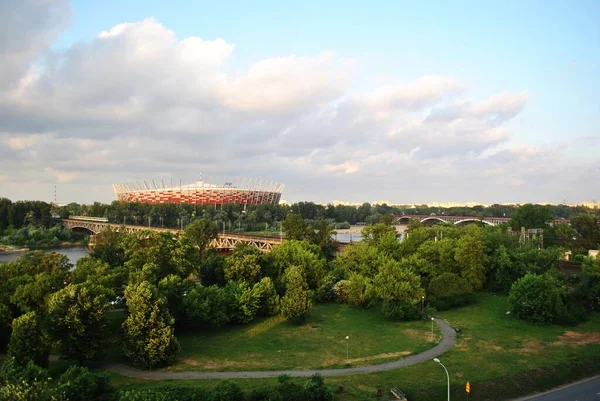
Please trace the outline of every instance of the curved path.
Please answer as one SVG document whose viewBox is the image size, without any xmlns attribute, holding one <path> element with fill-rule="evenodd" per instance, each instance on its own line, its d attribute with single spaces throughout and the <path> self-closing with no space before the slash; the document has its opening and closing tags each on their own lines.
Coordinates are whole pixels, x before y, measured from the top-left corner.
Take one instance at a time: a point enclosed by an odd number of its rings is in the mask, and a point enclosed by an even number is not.
<svg viewBox="0 0 600 401">
<path fill-rule="evenodd" d="M 325 377 L 364 374 L 386 371 L 413 365 L 430 360 L 445 353 L 454 346 L 456 338 L 456 332 L 448 323 L 435 317 L 436 324 L 442 329 L 442 340 L 434 347 L 421 353 L 404 358 L 400 360 L 381 364 L 350 368 L 332 369 L 298 370 L 263 371 L 212 372 L 203 372 L 193 371 L 183 372 L 145 371 L 119 364 L 104 365 L 105 369 L 125 376 L 144 379 L 163 380 L 186 380 L 209 379 L 267 378 L 277 377 L 284 374 L 293 377 L 307 377 L 317 374 Z"/>
</svg>

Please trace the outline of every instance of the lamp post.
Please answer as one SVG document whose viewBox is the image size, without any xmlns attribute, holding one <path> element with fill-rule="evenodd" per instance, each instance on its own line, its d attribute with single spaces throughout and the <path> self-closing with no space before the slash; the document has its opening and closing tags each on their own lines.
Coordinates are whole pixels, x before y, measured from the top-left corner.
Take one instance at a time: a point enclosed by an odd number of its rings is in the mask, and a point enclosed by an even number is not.
<svg viewBox="0 0 600 401">
<path fill-rule="evenodd" d="M 424 296 L 422 296 L 422 301 L 421 306 L 422 306 L 421 308 L 423 314 L 424 308 Z"/>
<path fill-rule="evenodd" d="M 433 361 L 441 365 L 444 369 L 446 373 L 447 377 L 447 383 L 448 383 L 447 387 L 448 401 L 450 401 L 450 383 L 448 370 L 446 368 L 441 362 L 438 358 L 434 358 Z"/>
<path fill-rule="evenodd" d="M 349 364 L 349 336 L 346 336 L 347 352 L 347 364 Z"/>
<path fill-rule="evenodd" d="M 433 338 L 433 327 L 434 319 L 432 316 L 431 321 L 431 332 Z"/>
</svg>

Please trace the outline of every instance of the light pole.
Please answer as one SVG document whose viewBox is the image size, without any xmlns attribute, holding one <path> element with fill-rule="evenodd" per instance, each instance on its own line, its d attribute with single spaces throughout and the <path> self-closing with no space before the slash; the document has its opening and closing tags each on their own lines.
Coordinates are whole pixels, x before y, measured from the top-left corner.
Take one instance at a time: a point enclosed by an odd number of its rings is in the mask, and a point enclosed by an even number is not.
<svg viewBox="0 0 600 401">
<path fill-rule="evenodd" d="M 433 327 L 434 319 L 432 316 L 431 321 L 431 332 L 433 338 Z"/>
<path fill-rule="evenodd" d="M 349 364 L 349 336 L 346 336 L 347 352 L 347 364 Z"/>
<path fill-rule="evenodd" d="M 441 365 L 444 369 L 446 373 L 447 377 L 447 383 L 448 383 L 447 387 L 448 401 L 450 401 L 450 383 L 448 370 L 446 368 L 441 362 L 438 358 L 434 358 L 433 361 Z"/>
<path fill-rule="evenodd" d="M 422 307 L 421 309 L 423 314 L 424 309 L 424 296 L 422 296 L 422 306 L 421 304 Z"/>
</svg>

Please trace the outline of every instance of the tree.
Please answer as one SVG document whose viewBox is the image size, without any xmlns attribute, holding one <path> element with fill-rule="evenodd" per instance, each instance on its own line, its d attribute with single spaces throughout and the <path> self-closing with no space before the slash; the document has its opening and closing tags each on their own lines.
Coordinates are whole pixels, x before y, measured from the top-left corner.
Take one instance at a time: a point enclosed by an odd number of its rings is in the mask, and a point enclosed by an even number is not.
<svg viewBox="0 0 600 401">
<path fill-rule="evenodd" d="M 217 238 L 218 234 L 218 228 L 213 222 L 206 219 L 196 219 L 185 229 L 185 234 L 199 251 L 200 255 L 204 256 L 204 254 L 209 245 L 212 240 Z"/>
<path fill-rule="evenodd" d="M 511 310 L 517 317 L 523 320 L 539 324 L 549 324 L 556 320 L 565 310 L 565 298 L 567 293 L 565 285 L 550 274 L 544 274 L 540 275 L 529 273 L 512 284 L 509 296 L 509 302 Z"/>
<path fill-rule="evenodd" d="M 261 305 L 261 295 L 258 288 L 251 287 L 245 282 L 240 283 L 230 282 L 227 287 L 233 295 L 234 305 L 232 309 L 232 320 L 238 323 L 246 324 L 252 321 L 256 315 Z"/>
<path fill-rule="evenodd" d="M 577 241 L 581 246 L 587 250 L 590 249 L 596 249 L 600 240 L 600 226 L 596 217 L 588 214 L 580 214 L 571 219 L 571 224 L 573 228 L 577 233 Z"/>
<path fill-rule="evenodd" d="M 7 350 L 7 357 L 14 357 L 20 364 L 26 365 L 29 360 L 39 366 L 48 367 L 48 358 L 49 354 L 44 332 L 39 317 L 35 312 L 31 311 L 13 320 L 12 327 L 12 331 Z"/>
<path fill-rule="evenodd" d="M 526 229 L 537 228 L 544 228 L 552 219 L 552 215 L 550 209 L 544 206 L 529 204 L 525 204 L 516 209 L 511 216 L 511 226 L 515 229 L 519 229 L 524 226 Z"/>
<path fill-rule="evenodd" d="M 513 282 L 524 274 L 524 272 L 518 270 L 519 266 L 518 264 L 513 264 L 511 260 L 507 249 L 504 245 L 500 245 L 495 251 L 492 256 L 488 258 L 489 270 L 488 289 L 495 291 L 504 292 L 504 293 L 508 292 Z"/>
<path fill-rule="evenodd" d="M 165 297 L 167 301 L 167 306 L 170 313 L 174 316 L 176 320 L 182 316 L 184 312 L 184 308 L 183 304 L 185 295 L 194 285 L 192 280 L 188 279 L 183 279 L 176 275 L 172 274 L 165 277 L 158 282 L 158 290 L 161 296 Z"/>
<path fill-rule="evenodd" d="M 318 246 L 325 257 L 330 261 L 333 257 L 337 246 L 333 236 L 335 233 L 330 224 L 325 220 L 321 220 L 314 225 L 314 229 L 312 230 L 312 234 L 309 238 L 310 242 Z"/>
<path fill-rule="evenodd" d="M 357 273 L 350 273 L 348 280 L 345 280 L 344 287 L 344 296 L 342 300 L 352 305 L 363 307 L 370 307 L 373 296 L 373 290 L 371 280 Z"/>
<path fill-rule="evenodd" d="M 46 298 L 52 293 L 64 287 L 68 279 L 69 271 L 72 266 L 65 255 L 58 254 L 53 252 L 45 254 L 39 251 L 24 253 L 19 259 L 15 267 L 20 274 L 26 278 L 16 288 L 10 299 L 11 303 L 17 306 L 22 312 L 33 311 L 42 313 L 45 308 Z"/>
<path fill-rule="evenodd" d="M 318 247 L 305 241 L 288 240 L 273 249 L 268 256 L 275 268 L 274 276 L 281 280 L 286 270 L 293 266 L 300 268 L 301 271 L 310 288 L 313 289 L 318 288 L 319 283 L 325 274 L 325 261 Z"/>
<path fill-rule="evenodd" d="M 214 327 L 220 327 L 230 322 L 234 301 L 231 292 L 225 287 L 219 287 L 215 285 L 208 286 L 196 285 L 188 294 L 185 298 L 183 303 L 185 317 L 192 323 L 208 325 Z"/>
<path fill-rule="evenodd" d="M 125 253 L 122 245 L 122 241 L 125 234 L 110 227 L 108 227 L 98 234 L 96 238 L 96 244 L 93 248 L 92 254 L 93 258 L 98 259 L 106 263 L 113 268 L 124 265 L 125 259 Z"/>
<path fill-rule="evenodd" d="M 51 385 L 51 379 L 47 371 L 38 366 L 30 360 L 25 362 L 19 361 L 14 357 L 9 357 L 2 366 L 0 370 L 0 400 L 7 401 L 56 401 L 54 388 Z"/>
<path fill-rule="evenodd" d="M 301 241 L 310 238 L 311 234 L 311 229 L 300 214 L 290 213 L 286 217 L 282 224 L 282 228 L 284 232 L 287 239 L 292 240 L 296 240 Z"/>
<path fill-rule="evenodd" d="M 122 266 L 112 266 L 108 263 L 94 257 L 87 256 L 78 260 L 76 267 L 71 274 L 71 279 L 73 283 L 78 284 L 89 282 L 99 285 L 109 290 L 114 294 L 122 294 L 123 288 L 127 279 L 127 269 Z"/>
<path fill-rule="evenodd" d="M 61 357 L 82 365 L 90 361 L 98 360 L 103 354 L 105 350 L 107 334 L 107 318 L 106 313 L 108 309 L 109 290 L 87 282 L 83 284 L 71 284 L 51 296 L 48 303 L 48 332 L 56 343 Z"/>
<path fill-rule="evenodd" d="M 257 292 L 260 296 L 260 305 L 259 314 L 265 316 L 276 315 L 280 310 L 280 298 L 276 291 L 275 287 L 270 277 L 264 277 L 262 280 L 254 285 L 253 291 Z"/>
<path fill-rule="evenodd" d="M 447 272 L 433 279 L 430 283 L 428 289 L 429 301 L 436 309 L 441 310 L 448 309 L 453 307 L 467 304 L 474 301 L 473 290 L 471 286 L 467 280 L 455 274 Z"/>
<path fill-rule="evenodd" d="M 224 271 L 225 277 L 228 280 L 243 282 L 245 282 L 251 285 L 258 281 L 261 273 L 260 256 L 255 254 L 246 254 L 238 257 L 233 255 L 227 258 Z"/>
<path fill-rule="evenodd" d="M 482 289 L 486 276 L 484 261 L 483 244 L 481 228 L 475 225 L 471 225 L 466 228 L 466 233 L 457 241 L 456 246 L 455 260 L 460 266 L 460 275 L 468 280 L 471 285 L 474 289 Z"/>
<path fill-rule="evenodd" d="M 151 284 L 145 281 L 138 284 L 129 285 L 125 291 L 127 311 L 127 317 L 122 326 L 125 334 L 124 346 L 126 355 L 132 358 L 134 362 L 147 368 L 151 368 L 157 365 L 166 365 L 173 361 L 180 348 L 179 344 L 175 338 L 173 326 L 174 322 L 167 308 L 167 302 L 165 298 L 159 295 L 157 288 Z"/>
<path fill-rule="evenodd" d="M 296 323 L 299 323 L 303 321 L 310 315 L 311 303 L 308 293 L 308 286 L 300 268 L 295 266 L 288 269 L 285 274 L 286 292 L 281 301 L 281 310 L 282 314 L 286 319 Z"/>
<path fill-rule="evenodd" d="M 418 311 L 417 306 L 421 301 L 425 293 L 420 284 L 420 280 L 418 276 L 409 270 L 403 267 L 400 263 L 392 261 L 385 262 L 379 272 L 375 277 L 373 281 L 376 294 L 382 300 L 384 305 L 383 309 L 384 313 L 388 318 L 401 320 L 413 318 L 418 315 Z"/>
</svg>

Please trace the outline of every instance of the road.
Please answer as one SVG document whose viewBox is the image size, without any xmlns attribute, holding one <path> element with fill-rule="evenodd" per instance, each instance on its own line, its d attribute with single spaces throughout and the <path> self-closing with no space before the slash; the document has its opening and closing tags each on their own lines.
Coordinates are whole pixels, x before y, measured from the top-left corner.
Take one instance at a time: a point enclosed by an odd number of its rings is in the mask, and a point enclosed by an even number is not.
<svg viewBox="0 0 600 401">
<path fill-rule="evenodd" d="M 596 376 L 591 378 L 586 379 L 567 385 L 542 393 L 533 395 L 513 401 L 600 401 L 600 376 Z"/>
<path fill-rule="evenodd" d="M 294 377 L 308 377 L 318 373 L 326 377 L 365 374 L 391 370 L 424 362 L 439 356 L 451 349 L 454 345 L 456 340 L 456 332 L 448 323 L 435 317 L 435 321 L 442 330 L 442 340 L 434 347 L 424 352 L 395 361 L 387 363 L 352 368 L 332 369 L 306 370 L 264 371 L 213 372 L 201 372 L 193 371 L 181 372 L 149 371 L 141 370 L 120 364 L 113 364 L 102 366 L 108 370 L 125 376 L 145 379 L 164 380 L 183 380 L 216 379 L 261 378 L 277 377 L 284 374 Z"/>
</svg>

